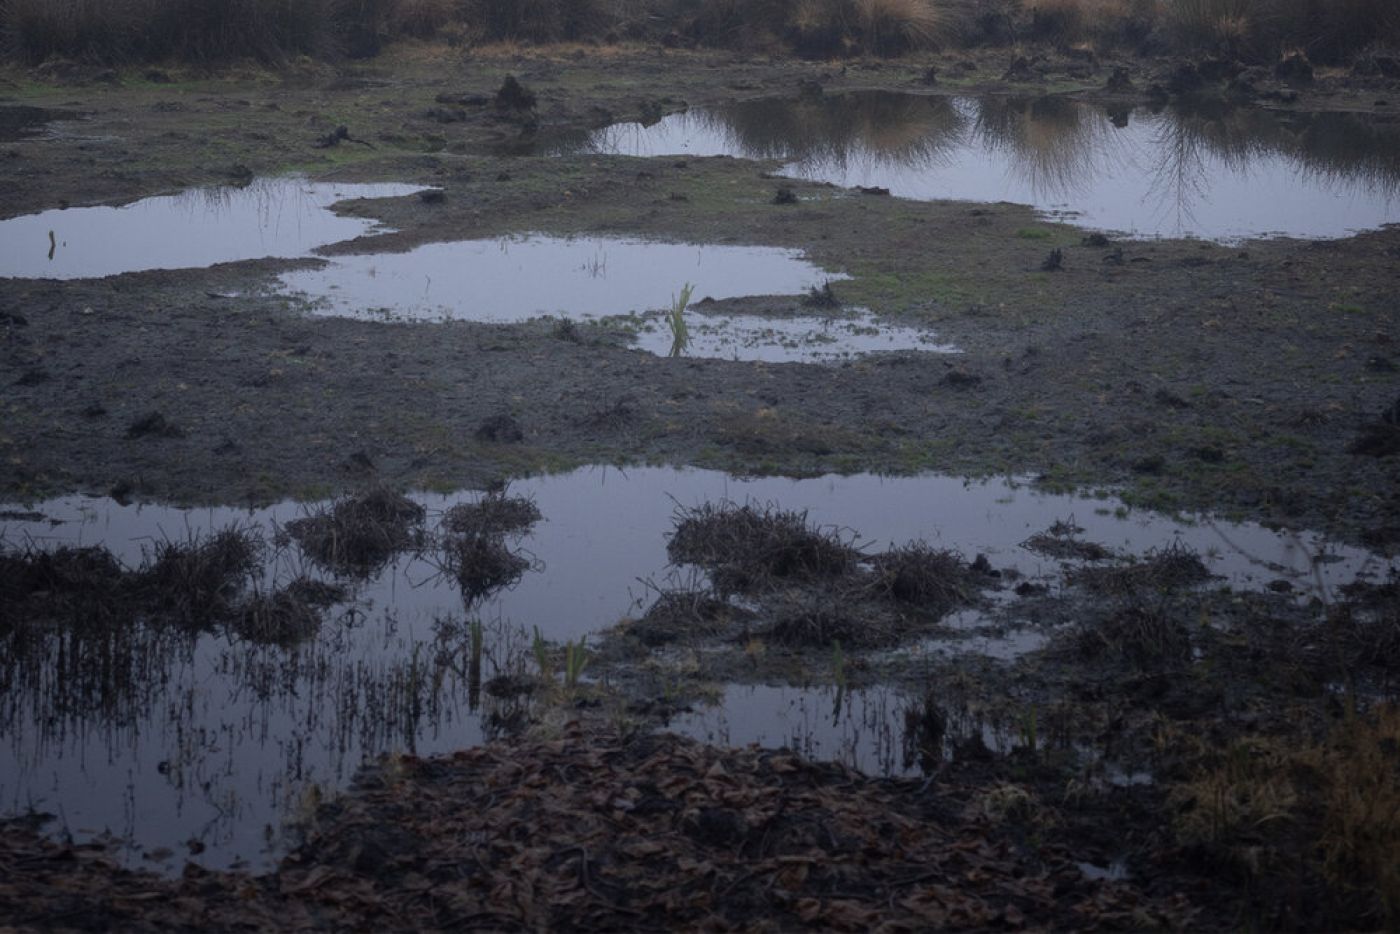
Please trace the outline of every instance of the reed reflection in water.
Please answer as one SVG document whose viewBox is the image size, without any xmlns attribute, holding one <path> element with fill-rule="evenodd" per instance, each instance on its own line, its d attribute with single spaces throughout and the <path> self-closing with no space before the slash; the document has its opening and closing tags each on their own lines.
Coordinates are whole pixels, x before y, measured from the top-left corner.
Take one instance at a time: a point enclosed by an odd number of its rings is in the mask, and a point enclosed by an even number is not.
<svg viewBox="0 0 1400 934">
<path fill-rule="evenodd" d="M 887 92 L 854 92 L 849 94 L 749 101 L 670 116 L 648 126 L 635 123 L 614 125 L 581 139 L 557 140 L 552 152 L 589 151 L 640 156 L 723 155 L 784 161 L 787 175 L 846 186 L 884 187 L 905 198 L 1024 202 L 1087 227 L 1128 232 L 1138 236 L 1196 236 L 1228 242 L 1258 236 L 1335 237 L 1400 220 L 1400 124 L 1372 115 L 1333 113 L 1277 113 L 1223 103 L 1155 109 L 1110 108 L 1059 97 L 945 97 Z"/>
</svg>

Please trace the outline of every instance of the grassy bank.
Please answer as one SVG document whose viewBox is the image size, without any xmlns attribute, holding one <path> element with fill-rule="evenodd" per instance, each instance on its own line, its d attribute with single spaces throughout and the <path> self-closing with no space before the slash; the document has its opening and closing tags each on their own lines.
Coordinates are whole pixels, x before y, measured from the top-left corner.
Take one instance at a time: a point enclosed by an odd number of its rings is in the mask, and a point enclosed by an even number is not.
<svg viewBox="0 0 1400 934">
<path fill-rule="evenodd" d="M 783 52 L 813 59 L 863 55 L 894 56 L 922 50 L 963 46 L 1043 44 L 1164 54 L 1217 54 L 1254 63 L 1270 63 L 1299 51 L 1317 63 L 1338 64 L 1400 44 L 1400 8 L 1390 0 L 6 0 L 0 7 L 5 53 L 11 59 L 34 65 L 55 56 L 105 64 L 173 60 L 203 63 L 250 57 L 275 64 L 297 55 L 369 57 L 395 39 L 438 37 L 462 46 L 481 42 L 644 41 Z"/>
</svg>

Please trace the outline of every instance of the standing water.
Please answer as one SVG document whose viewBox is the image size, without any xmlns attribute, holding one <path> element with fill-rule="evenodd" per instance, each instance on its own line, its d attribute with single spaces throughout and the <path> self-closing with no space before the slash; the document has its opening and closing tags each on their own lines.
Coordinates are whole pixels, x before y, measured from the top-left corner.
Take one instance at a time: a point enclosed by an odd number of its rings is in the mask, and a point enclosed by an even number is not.
<svg viewBox="0 0 1400 934">
<path fill-rule="evenodd" d="M 1340 113 L 1276 113 L 1258 108 L 1226 106 L 1153 108 L 1084 103 L 1060 97 L 949 97 L 880 92 L 858 92 L 814 98 L 753 100 L 669 116 L 652 125 L 618 124 L 554 146 L 556 153 L 582 150 L 639 156 L 724 155 L 783 161 L 785 175 L 846 186 L 880 187 L 902 197 L 1030 204 L 1045 214 L 1088 228 L 1125 232 L 1138 237 L 1196 237 L 1226 242 L 1266 236 L 1339 237 L 1400 220 L 1400 124 L 1393 118 Z"/>
</svg>

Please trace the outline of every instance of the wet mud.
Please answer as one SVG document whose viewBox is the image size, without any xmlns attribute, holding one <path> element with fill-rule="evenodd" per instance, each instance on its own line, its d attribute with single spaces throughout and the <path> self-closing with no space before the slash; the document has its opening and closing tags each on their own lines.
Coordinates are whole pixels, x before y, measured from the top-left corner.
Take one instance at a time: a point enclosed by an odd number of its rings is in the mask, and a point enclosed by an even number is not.
<svg viewBox="0 0 1400 934">
<path fill-rule="evenodd" d="M 259 811 L 305 829 L 305 846 L 272 874 L 140 876 L 7 824 L 3 854 L 26 873 L 7 890 L 39 917 L 75 909 L 52 899 L 79 862 L 111 924 L 133 922 L 123 892 L 163 903 L 151 926 L 182 927 L 197 893 L 209 918 L 260 923 L 296 899 L 316 924 L 371 924 L 392 903 L 425 924 L 537 925 L 543 897 L 565 899 L 578 926 L 603 928 L 683 909 L 694 923 L 1004 924 L 1378 927 L 1392 919 L 1393 807 L 1396 607 L 1393 559 L 1400 542 L 1398 227 L 1331 239 L 1127 239 L 1012 203 L 907 198 L 870 178 L 854 189 L 785 174 L 786 154 L 630 155 L 588 143 L 603 128 L 759 98 L 901 90 L 958 99 L 1063 96 L 1107 120 L 1167 95 L 1175 62 L 1085 62 L 1054 54 L 1010 64 L 1004 49 L 839 66 L 632 47 L 472 52 L 412 45 L 373 65 L 75 86 L 6 74 L 6 97 L 73 116 L 1 147 L 4 221 L 299 173 L 316 183 L 412 186 L 332 208 L 356 239 L 234 255 L 209 268 L 144 269 L 97 279 L 0 278 L 0 492 L 6 528 L 39 536 L 49 497 L 86 493 L 124 504 L 281 506 L 285 549 L 315 573 L 249 588 L 244 563 L 192 547 L 116 557 L 6 538 L 4 606 L 18 607 L 43 651 L 81 648 L 71 620 L 115 592 L 139 622 L 98 638 L 127 661 L 128 710 L 153 700 L 195 644 L 228 679 L 341 751 L 333 766 L 304 783 L 298 758 L 265 762 L 280 800 Z M 730 294 L 684 273 L 599 316 L 486 322 L 326 314 L 286 284 L 371 258 L 524 235 L 767 248 L 820 272 L 767 294 Z M 1279 527 L 1283 558 L 1255 561 L 1149 523 L 1147 537 L 1113 541 L 1087 514 L 1039 515 L 1007 542 L 927 528 L 859 550 L 847 534 L 940 502 L 915 487 L 850 518 L 807 522 L 809 502 L 747 503 L 709 486 L 648 535 L 648 559 L 607 557 L 631 505 L 550 475 L 588 464 L 702 466 L 744 477 L 808 476 L 839 494 L 848 474 L 1019 476 L 1038 490 L 1115 491 L 1104 512 L 1130 523 L 1144 506 Z M 689 283 L 691 328 L 730 319 L 801 323 L 823 315 L 937 338 L 859 356 L 772 361 L 661 353 L 637 334 L 663 322 Z M 1183 145 L 1235 131 L 1257 108 L 1316 112 L 1292 125 L 1385 127 L 1394 81 L 1325 74 L 1301 92 L 1261 76 L 1231 104 L 1247 116 L 1209 123 Z M 649 734 L 668 727 L 723 745 L 746 704 L 824 708 L 782 741 L 898 782 Z M 466 880 L 443 878 L 441 813 L 468 814 L 484 783 L 537 792 L 490 802 L 534 836 L 505 840 L 463 824 L 489 851 Z M 963 881 L 933 890 L 899 861 L 844 863 L 871 812 L 918 814 L 915 850 Z M 415 561 L 434 549 L 433 631 L 399 629 L 395 606 L 424 592 L 393 575 L 351 614 L 326 585 Z M 668 884 L 688 902 L 626 900 L 643 835 L 682 847 Z M 520 538 L 551 523 L 581 529 L 592 566 L 542 561 Z M 65 692 L 10 638 L 11 669 L 39 684 L 8 709 L 17 724 Z M 427 725 L 447 725 L 423 751 L 475 750 L 439 760 L 390 755 L 339 803 L 355 757 L 411 748 Z M 565 844 L 528 804 L 564 794 L 577 831 Z M 448 504 L 425 540 L 421 492 L 496 491 Z M 494 596 L 548 580 L 549 598 L 502 611 Z M 41 265 L 66 245 L 42 223 L 25 240 Z M 526 477 L 543 492 L 534 508 L 510 500 L 506 481 Z M 641 588 L 598 598 L 602 564 Z M 264 830 L 235 820 L 224 829 L 245 853 Z M 624 849 L 598 849 L 588 834 L 627 825 Z M 518 109 L 493 105 L 507 73 L 519 78 Z M 1342 162 L 1285 137 L 1324 175 Z M 1335 860 L 1296 857 L 1359 838 L 1380 829 Z M 647 787 L 658 768 L 704 794 Z M 355 700 L 325 725 L 304 704 Z M 972 494 L 939 490 L 945 500 L 997 515 Z M 578 517 L 577 504 L 598 502 L 615 514 Z M 345 645 L 367 653 L 342 678 Z M 270 853 L 290 852 L 269 817 Z M 432 846 L 406 846 L 401 819 Z M 1375 813 L 1347 807 L 1359 787 Z M 292 518 L 286 500 L 319 501 Z"/>
</svg>

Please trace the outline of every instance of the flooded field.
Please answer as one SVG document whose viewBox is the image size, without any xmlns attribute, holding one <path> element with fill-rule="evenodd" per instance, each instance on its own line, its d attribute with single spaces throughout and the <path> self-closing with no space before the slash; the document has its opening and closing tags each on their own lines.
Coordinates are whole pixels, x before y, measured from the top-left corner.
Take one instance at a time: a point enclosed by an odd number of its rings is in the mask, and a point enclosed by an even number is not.
<svg viewBox="0 0 1400 934">
<path fill-rule="evenodd" d="M 1284 579 L 1302 600 L 1357 578 L 1382 578 L 1389 565 L 1361 550 L 1330 546 L 1316 537 L 1203 520 L 1190 524 L 1125 510 L 1113 501 L 1043 494 L 1002 481 L 971 483 L 949 478 L 826 477 L 808 480 L 744 479 L 698 470 L 597 468 L 512 483 L 507 498 L 522 497 L 539 511 L 498 534 L 500 573 L 469 579 L 454 562 L 454 532 L 476 504 L 497 502 L 480 494 L 413 496 L 402 538 L 353 562 L 329 554 L 316 524 L 335 514 L 334 504 L 282 504 L 264 509 L 182 509 L 72 497 L 4 512 L 3 537 L 9 554 L 101 545 L 125 569 L 153 568 L 170 545 L 206 545 L 232 527 L 256 543 L 256 557 L 236 589 L 248 603 L 225 621 L 192 629 L 144 619 L 96 632 L 26 625 L 7 632 L 1 648 L 0 801 L 8 813 L 46 812 L 79 838 L 108 833 L 130 845 L 129 856 L 163 863 L 177 853 L 213 865 L 265 865 L 285 848 L 282 826 L 313 796 L 343 787 L 363 760 L 387 752 L 434 753 L 469 747 L 509 729 L 529 706 L 529 693 L 510 688 L 535 674 L 532 640 L 591 640 L 620 620 L 638 614 L 664 589 L 695 583 L 698 570 L 669 564 L 666 545 L 679 509 L 729 501 L 803 510 L 816 526 L 843 529 L 866 553 L 916 540 L 987 559 L 1008 578 L 1062 586 L 1063 567 L 1112 564 L 1168 545 L 1197 551 L 1214 578 L 1207 585 L 1262 590 Z M 901 745 L 908 697 L 896 690 L 733 686 L 673 726 L 710 741 L 785 745 L 882 775 L 918 770 Z M 950 620 L 949 637 L 909 646 L 908 651 L 1010 658 L 1043 645 L 1043 636 L 986 637 L 975 609 Z M 269 636 L 262 607 L 319 592 L 299 608 L 294 632 Z M 1057 533 L 1059 559 L 1033 537 L 1055 526 L 1079 529 Z M 992 600 L 1016 599 L 1004 588 Z"/>
<path fill-rule="evenodd" d="M 855 188 L 882 188 L 899 197 L 1031 204 L 1045 215 L 1084 227 L 1145 237 L 1193 237 L 1226 242 L 1264 236 L 1339 237 L 1400 220 L 1400 126 L 1392 119 L 1340 113 L 1279 113 L 1215 103 L 1199 107 L 1089 104 L 1062 97 L 953 97 L 883 92 L 854 92 L 816 97 L 753 100 L 670 115 L 650 125 L 623 123 L 554 146 L 552 151 L 616 153 L 639 156 L 722 155 L 783 161 L 785 175 Z"/>
<path fill-rule="evenodd" d="M 1255 62 L 1021 41 L 1045 21 L 1023 4 L 1013 45 L 986 34 L 969 47 L 815 60 L 704 47 L 696 24 L 600 43 L 482 45 L 467 31 L 397 43 L 375 58 L 211 65 L 33 58 L 0 72 L 0 862 L 0 916 L 15 924 L 136 928 L 751 928 L 1392 929 L 1400 674 L 1400 366 L 1394 296 L 1400 243 L 1400 68 L 1385 49 L 1328 64 L 1259 44 Z"/>
<path fill-rule="evenodd" d="M 95 278 L 151 269 L 203 268 L 214 264 L 253 259 L 307 256 L 314 248 L 364 235 L 377 227 L 372 221 L 335 214 L 330 205 L 350 199 L 400 197 L 422 189 L 420 185 L 315 183 L 296 177 L 257 179 L 242 187 L 228 186 L 194 189 L 178 194 L 142 199 L 120 207 L 74 207 L 0 220 L 0 276 L 61 279 Z"/>
</svg>

